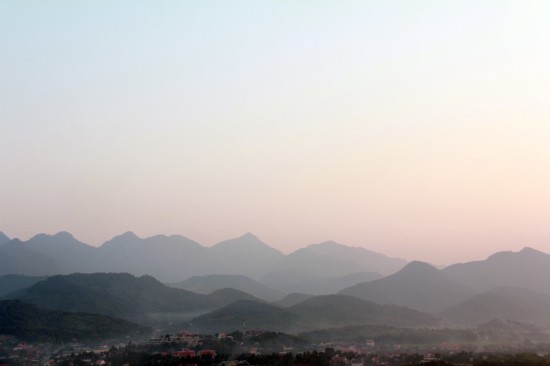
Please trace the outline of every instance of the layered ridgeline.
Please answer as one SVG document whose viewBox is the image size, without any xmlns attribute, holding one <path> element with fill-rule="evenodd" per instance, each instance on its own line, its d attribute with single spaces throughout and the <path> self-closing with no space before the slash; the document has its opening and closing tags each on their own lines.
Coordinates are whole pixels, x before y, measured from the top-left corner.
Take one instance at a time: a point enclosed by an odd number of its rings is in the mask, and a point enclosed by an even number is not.
<svg viewBox="0 0 550 366">
<path fill-rule="evenodd" d="M 439 314 L 452 325 L 468 325 L 485 323 L 495 319 L 518 321 L 528 323 L 544 325 L 550 325 L 550 296 L 527 289 L 515 287 L 501 287 L 474 296 L 463 302 L 447 309 Z"/>
<path fill-rule="evenodd" d="M 417 327 L 436 324 L 435 316 L 448 325 L 474 325 L 494 319 L 527 323 L 550 324 L 550 300 L 548 295 L 521 287 L 494 288 L 486 292 L 477 292 L 452 278 L 447 272 L 421 262 L 412 262 L 398 272 L 380 279 L 352 286 L 342 291 L 342 295 L 320 296 L 295 293 L 271 304 L 245 292 L 230 288 L 219 288 L 209 294 L 200 294 L 185 290 L 168 287 L 150 276 L 135 277 L 129 274 L 111 273 L 56 275 L 45 279 L 8 276 L 36 284 L 7 295 L 8 299 L 17 299 L 49 309 L 77 312 L 87 312 L 120 317 L 149 324 L 158 324 L 158 320 L 183 322 L 194 319 L 190 324 L 194 329 L 204 331 L 226 331 L 239 329 L 244 326 L 277 331 L 298 332 L 363 324 L 373 325 Z M 236 278 L 240 284 L 243 278 L 224 276 L 220 279 Z M 256 281 L 245 281 L 256 286 Z"/>
<path fill-rule="evenodd" d="M 456 282 L 475 291 L 476 295 L 441 312 L 440 315 L 453 324 L 476 324 L 493 319 L 497 319 L 535 324 L 550 324 L 550 282 L 546 279 L 550 278 L 550 255 L 531 248 L 525 248 L 517 253 L 509 251 L 496 253 L 484 260 L 452 265 L 442 270 L 444 274 Z"/>
<path fill-rule="evenodd" d="M 456 264 L 446 267 L 443 271 L 448 277 L 463 285 L 474 289 L 479 292 L 489 291 L 495 288 L 508 286 L 525 288 L 550 295 L 550 282 L 545 279 L 550 278 L 550 255 L 531 248 L 525 248 L 518 252 L 513 252 L 509 251 L 496 253 L 485 260 Z"/>
<path fill-rule="evenodd" d="M 12 335 L 22 340 L 29 341 L 56 342 L 64 342 L 77 340 L 81 341 L 102 340 L 113 337 L 117 338 L 149 333 L 150 329 L 135 324 L 125 320 L 96 314 L 67 312 L 43 309 L 34 305 L 27 304 L 17 300 L 0 301 L 0 334 L 7 335 Z"/>
<path fill-rule="evenodd" d="M 248 293 L 258 298 L 268 301 L 276 301 L 282 299 L 285 295 L 283 292 L 276 290 L 265 285 L 246 276 L 240 275 L 226 275 L 212 274 L 214 275 L 194 276 L 184 281 L 172 284 L 169 284 L 169 286 L 203 294 L 209 294 L 217 290 L 220 290 L 226 288 L 231 288 Z"/>
<path fill-rule="evenodd" d="M 211 247 L 205 247 L 190 239 L 178 235 L 170 236 L 160 235 L 142 239 L 130 232 L 116 237 L 97 248 L 78 241 L 70 233 L 62 232 L 54 235 L 39 234 L 25 242 L 16 239 L 7 241 L 0 245 L 0 274 L 18 274 L 34 276 L 65 274 L 76 272 L 88 273 L 101 272 L 127 272 L 138 276 L 149 274 L 164 282 L 177 283 L 190 277 L 217 274 L 246 276 L 260 281 L 273 289 L 284 292 L 311 292 L 315 294 L 332 293 L 359 282 L 376 278 L 397 271 L 407 263 L 403 260 L 391 258 L 360 248 L 349 247 L 332 242 L 313 245 L 288 255 L 270 247 L 249 232 L 238 238 L 225 241 Z M 288 279 L 293 279 L 290 286 Z"/>
<path fill-rule="evenodd" d="M 376 303 L 406 307 L 437 316 L 452 324 L 475 324 L 495 318 L 514 321 L 550 323 L 546 296 L 550 296 L 550 255 L 528 248 L 515 252 L 498 252 L 485 260 L 452 265 L 441 270 L 421 261 L 407 264 L 402 260 L 389 258 L 362 248 L 354 248 L 331 242 L 311 245 L 288 255 L 282 254 L 250 234 L 208 248 L 182 236 L 156 236 L 143 239 L 129 233 L 116 237 L 98 248 L 80 242 L 66 232 L 54 235 L 38 235 L 24 242 L 0 234 L 0 273 L 21 274 L 17 276 L 0 277 L 0 295 L 19 290 L 15 297 L 56 309 L 78 311 L 96 311 L 102 314 L 123 316 L 130 318 L 146 315 L 173 313 L 188 319 L 240 300 L 264 300 L 286 310 L 316 295 L 340 293 Z M 95 274 L 97 284 L 85 289 L 72 288 L 76 282 L 82 283 L 86 277 L 52 275 L 76 272 L 126 272 L 140 276 L 150 274 L 181 289 L 169 288 L 148 276 L 137 279 Z M 59 284 L 59 292 L 71 288 L 73 298 L 48 299 L 48 294 L 57 293 L 54 284 Z M 87 299 L 86 304 L 77 305 L 79 299 Z M 43 276 L 53 276 L 44 281 Z"/>
<path fill-rule="evenodd" d="M 437 315 L 450 325 L 473 325 L 497 319 L 539 324 L 550 324 L 550 293 L 548 283 L 545 279 L 550 275 L 550 255 L 527 248 L 519 252 L 503 252 L 494 254 L 486 260 L 454 265 L 441 270 L 422 262 L 412 262 L 396 273 L 380 279 L 352 286 L 341 291 L 342 293 L 382 304 L 391 304 L 405 306 Z"/>
<path fill-rule="evenodd" d="M 129 274 L 121 273 L 97 273 L 89 274 L 56 275 L 39 282 L 26 289 L 7 295 L 4 299 L 16 299 L 48 309 L 75 312 L 85 312 L 119 317 L 137 321 L 149 321 L 152 315 L 169 314 L 174 318 L 189 318 L 240 300 L 259 300 L 252 295 L 232 289 L 219 290 L 208 295 L 198 294 L 181 289 L 170 288 L 150 276 L 135 277 Z"/>
<path fill-rule="evenodd" d="M 255 329 L 294 332 L 362 324 L 397 325 L 404 326 L 423 326 L 434 325 L 438 322 L 434 317 L 411 309 L 389 305 L 380 305 L 343 295 L 332 295 L 312 297 L 290 307 L 284 308 L 266 303 L 251 295 L 234 289 L 220 289 L 206 295 L 168 287 L 150 276 L 135 277 L 129 274 L 99 273 L 87 274 L 55 275 L 39 282 L 26 289 L 11 294 L 5 297 L 51 310 L 81 313 L 82 312 L 113 316 L 147 324 L 159 324 L 151 321 L 160 319 L 182 321 L 193 319 L 189 324 L 190 329 L 203 332 L 212 332 L 238 330 L 247 326 Z"/>
<path fill-rule="evenodd" d="M 473 290 L 454 281 L 441 271 L 427 263 L 415 261 L 410 263 L 398 272 L 383 278 L 369 282 L 358 284 L 341 291 L 341 293 L 382 304 L 391 304 L 404 306 L 432 313 L 444 310 L 465 300 L 474 294 Z"/>
<path fill-rule="evenodd" d="M 438 321 L 435 317 L 412 309 L 390 305 L 381 305 L 344 295 L 325 295 L 310 298 L 293 306 L 285 308 L 256 301 L 240 301 L 229 305 L 193 319 L 189 324 L 190 329 L 201 332 L 227 332 L 245 329 L 260 329 L 293 333 L 305 331 L 365 324 L 376 325 L 391 325 L 403 327 L 423 327 L 436 325 Z"/>
<path fill-rule="evenodd" d="M 281 289 L 287 292 L 303 292 L 317 294 L 331 294 L 359 282 L 369 281 L 396 272 L 407 263 L 403 259 L 390 258 L 363 248 L 345 246 L 332 241 L 319 244 L 314 244 L 287 255 L 278 262 L 276 267 L 263 277 L 263 282 L 272 287 Z"/>
</svg>

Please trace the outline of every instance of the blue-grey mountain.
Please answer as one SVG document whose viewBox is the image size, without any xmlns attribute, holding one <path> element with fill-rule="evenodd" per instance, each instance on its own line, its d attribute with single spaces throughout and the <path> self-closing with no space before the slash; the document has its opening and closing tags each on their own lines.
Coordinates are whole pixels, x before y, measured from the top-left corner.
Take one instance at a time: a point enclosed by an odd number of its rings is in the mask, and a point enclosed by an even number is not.
<svg viewBox="0 0 550 366">
<path fill-rule="evenodd" d="M 501 287 L 484 293 L 478 294 L 467 300 L 442 312 L 441 317 L 455 324 L 480 324 L 494 319 L 518 321 L 519 322 L 550 325 L 550 296 L 527 289 L 515 287 Z"/>
<path fill-rule="evenodd" d="M 411 308 L 431 313 L 438 312 L 463 301 L 473 295 L 474 291 L 454 281 L 441 271 L 427 263 L 415 261 L 410 263 L 398 272 L 384 278 L 360 284 L 344 289 L 341 293 L 382 304 L 392 304 Z"/>
<path fill-rule="evenodd" d="M 324 290 L 316 280 L 327 280 L 333 284 L 335 279 L 358 273 L 375 272 L 386 275 L 396 272 L 407 263 L 403 259 L 390 258 L 363 248 L 347 246 L 331 241 L 315 244 L 296 251 L 282 258 L 274 269 L 263 278 L 263 282 L 270 286 L 286 292 L 308 292 L 308 284 L 313 282 L 318 289 L 316 292 L 326 293 L 331 285 Z M 370 279 L 374 279 L 377 275 L 373 273 Z"/>
<path fill-rule="evenodd" d="M 494 254 L 485 260 L 452 265 L 442 270 L 446 275 L 457 282 L 474 289 L 479 292 L 483 292 L 491 290 L 498 287 L 504 287 L 509 286 L 526 288 L 543 293 L 550 294 L 550 282 L 545 279 L 550 278 L 550 255 L 531 248 L 525 248 L 518 252 L 501 252 Z"/>
</svg>

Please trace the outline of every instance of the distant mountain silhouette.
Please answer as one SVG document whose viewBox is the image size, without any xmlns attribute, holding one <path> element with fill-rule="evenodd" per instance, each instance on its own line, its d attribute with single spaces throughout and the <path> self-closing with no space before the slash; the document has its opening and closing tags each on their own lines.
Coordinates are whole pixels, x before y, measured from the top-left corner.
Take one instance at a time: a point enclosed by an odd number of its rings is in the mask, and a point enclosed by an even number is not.
<svg viewBox="0 0 550 366">
<path fill-rule="evenodd" d="M 209 253 L 211 262 L 208 273 L 240 274 L 254 278 L 259 278 L 269 269 L 276 265 L 285 256 L 281 252 L 270 247 L 251 233 L 248 233 L 240 237 L 224 241 L 217 244 L 210 248 Z"/>
<path fill-rule="evenodd" d="M 89 272 L 94 271 L 100 259 L 96 248 L 81 242 L 76 239 L 68 232 L 60 232 L 54 235 L 38 234 L 24 244 L 26 248 L 31 250 L 35 253 L 39 253 L 45 257 L 49 257 L 55 259 L 57 265 L 60 267 L 61 271 L 56 273 L 66 274 L 76 272 Z"/>
<path fill-rule="evenodd" d="M 8 294 L 30 287 L 36 283 L 47 278 L 47 276 L 35 276 L 13 275 L 4 275 L 0 277 L 0 298 Z"/>
<path fill-rule="evenodd" d="M 396 272 L 407 263 L 403 259 L 390 258 L 363 248 L 347 246 L 331 241 L 315 244 L 296 251 L 282 258 L 274 270 L 263 278 L 262 282 L 270 286 L 286 292 L 310 292 L 307 287 L 307 283 L 321 279 L 332 279 L 363 272 L 376 272 L 386 275 Z M 314 286 L 319 286 L 318 281 Z"/>
<path fill-rule="evenodd" d="M 50 309 L 75 312 L 86 312 L 121 317 L 128 319 L 139 319 L 145 315 L 159 313 L 190 313 L 203 312 L 224 306 L 238 300 L 256 298 L 236 290 L 222 291 L 209 295 L 198 294 L 180 289 L 170 288 L 150 276 L 135 277 L 129 274 L 121 273 L 97 273 L 93 274 L 77 274 L 52 276 L 26 289 L 7 295 L 6 299 L 16 299 Z"/>
<path fill-rule="evenodd" d="M 410 263 L 398 272 L 384 278 L 356 285 L 341 291 L 341 293 L 382 304 L 394 304 L 432 313 L 440 311 L 457 304 L 473 295 L 473 291 L 449 278 L 446 274 L 427 263 L 415 261 Z"/>
<path fill-rule="evenodd" d="M 0 274 L 49 275 L 74 273 L 117 272 L 126 272 L 139 276 L 147 274 L 167 283 L 174 283 L 193 276 L 209 275 L 218 273 L 248 276 L 255 280 L 266 277 L 282 287 L 293 282 L 296 288 L 282 289 L 284 293 L 293 291 L 325 293 L 350 285 L 355 273 L 366 272 L 380 268 L 397 268 L 403 265 L 405 261 L 388 258 L 361 248 L 352 248 L 329 242 L 308 247 L 302 252 L 298 251 L 288 256 L 268 246 L 252 234 L 248 233 L 240 237 L 224 241 L 210 248 L 202 246 L 194 241 L 179 235 L 167 236 L 163 235 L 141 238 L 130 232 L 115 237 L 98 248 L 82 243 L 66 232 L 61 232 L 54 235 L 39 234 L 28 241 L 11 240 L 0 246 Z M 365 274 L 361 276 L 377 276 Z"/>
<path fill-rule="evenodd" d="M 39 276 L 50 275 L 59 273 L 63 273 L 63 269 L 52 256 L 47 256 L 37 252 L 25 245 L 26 244 L 18 239 L 14 239 L 0 246 L 0 275 L 9 274 L 21 274 L 31 276 Z"/>
<path fill-rule="evenodd" d="M 531 248 L 525 248 L 519 252 L 501 252 L 494 254 L 485 260 L 452 265 L 442 270 L 449 277 L 465 286 L 473 288 L 479 292 L 488 291 L 495 288 L 508 286 L 521 287 L 548 294 L 550 294 L 550 282 L 544 279 L 550 278 L 550 255 Z"/>
<path fill-rule="evenodd" d="M 76 313 L 48 310 L 16 300 L 0 301 L 0 334 L 17 336 L 21 340 L 34 342 L 39 341 L 43 342 L 47 341 L 55 343 L 64 342 L 71 342 L 75 339 L 81 341 L 92 341 L 103 340 L 109 337 L 123 337 L 129 335 L 135 336 L 140 333 L 147 333 L 151 330 L 123 320 L 98 314 Z"/>
<path fill-rule="evenodd" d="M 162 235 L 153 236 L 148 238 L 140 238 L 130 231 L 108 241 L 97 249 L 102 259 L 101 271 L 118 272 L 127 272 L 139 276 L 148 274 L 163 281 L 175 281 L 209 269 L 206 249 L 194 241 L 179 235 L 168 236 Z"/>
<path fill-rule="evenodd" d="M 550 324 L 550 296 L 527 289 L 515 287 L 502 287 L 480 294 L 476 295 L 462 303 L 444 311 L 440 314 L 443 318 L 447 319 L 456 324 L 478 324 L 487 322 L 493 319 L 510 320 L 528 323 L 545 324 Z"/>
<path fill-rule="evenodd" d="M 1 246 L 6 243 L 10 241 L 11 239 L 2 232 L 0 232 L 0 246 Z"/>
<path fill-rule="evenodd" d="M 248 277 L 241 275 L 223 275 L 211 274 L 213 275 L 198 276 L 194 276 L 176 284 L 167 284 L 172 287 L 185 289 L 194 292 L 204 294 L 209 294 L 217 290 L 225 288 L 231 288 L 243 291 L 266 301 L 273 301 L 281 299 L 284 295 L 284 293 L 270 288 Z"/>
<path fill-rule="evenodd" d="M 96 248 L 92 247 L 77 240 L 70 234 L 66 232 L 61 232 L 54 235 L 39 234 L 24 243 L 18 239 L 11 240 L 0 247 L 0 275 L 7 274 L 21 274 L 33 276 L 40 275 L 66 274 L 78 271 L 86 272 L 94 270 L 100 262 Z"/>
</svg>

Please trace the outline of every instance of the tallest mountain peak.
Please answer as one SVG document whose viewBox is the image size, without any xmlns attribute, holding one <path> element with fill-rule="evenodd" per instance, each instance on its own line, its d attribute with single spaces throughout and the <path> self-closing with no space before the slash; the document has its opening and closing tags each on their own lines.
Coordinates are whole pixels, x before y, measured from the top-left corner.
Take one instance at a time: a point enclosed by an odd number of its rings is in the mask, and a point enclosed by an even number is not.
<svg viewBox="0 0 550 366">
<path fill-rule="evenodd" d="M 405 272 L 416 271 L 427 271 L 438 272 L 439 270 L 435 267 L 428 263 L 420 261 L 412 261 L 406 265 L 401 271 Z"/>
<path fill-rule="evenodd" d="M 61 231 L 52 236 L 54 236 L 56 238 L 71 239 L 75 239 L 73 235 L 70 233 L 66 231 Z"/>
<path fill-rule="evenodd" d="M 254 240 L 261 241 L 257 236 L 250 232 L 247 232 L 238 238 L 243 239 Z"/>
<path fill-rule="evenodd" d="M 140 239 L 139 238 L 136 234 L 131 231 L 128 231 L 118 236 L 120 238 L 136 239 Z"/>
<path fill-rule="evenodd" d="M 243 235 L 239 237 L 223 241 L 213 246 L 211 249 L 216 250 L 221 250 L 226 249 L 244 253 L 252 251 L 269 251 L 275 253 L 275 251 L 278 255 L 283 256 L 283 254 L 277 250 L 271 247 L 265 243 L 252 233 L 248 232 Z"/>
</svg>

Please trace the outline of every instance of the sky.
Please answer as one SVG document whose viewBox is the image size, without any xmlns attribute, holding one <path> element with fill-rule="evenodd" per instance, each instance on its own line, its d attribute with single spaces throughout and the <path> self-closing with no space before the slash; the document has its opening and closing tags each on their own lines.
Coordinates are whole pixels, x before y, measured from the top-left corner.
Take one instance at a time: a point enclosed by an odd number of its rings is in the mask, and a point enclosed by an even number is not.
<svg viewBox="0 0 550 366">
<path fill-rule="evenodd" d="M 71 232 L 77 239 L 96 246 L 129 229 L 139 235 L 181 234 L 207 246 L 251 232 L 270 245 L 286 253 L 313 243 L 330 240 L 408 259 L 443 264 L 484 258 L 495 252 L 532 247 L 550 253 L 550 3 L 546 1 L 383 1 L 46 1 L 1 0 L 0 5 L 0 232 L 25 240 L 38 233 Z"/>
</svg>

